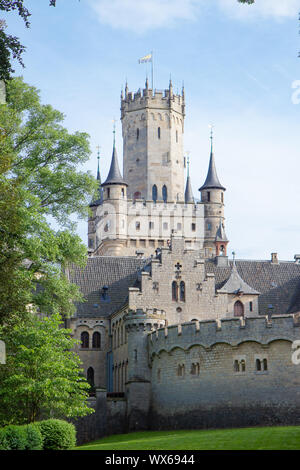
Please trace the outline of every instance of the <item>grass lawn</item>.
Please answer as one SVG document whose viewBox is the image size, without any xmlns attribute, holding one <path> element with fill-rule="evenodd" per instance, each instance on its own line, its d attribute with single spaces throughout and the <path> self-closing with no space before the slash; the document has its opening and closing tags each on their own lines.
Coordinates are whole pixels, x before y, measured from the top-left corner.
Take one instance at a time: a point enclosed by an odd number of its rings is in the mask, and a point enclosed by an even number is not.
<svg viewBox="0 0 300 470">
<path fill-rule="evenodd" d="M 76 450 L 300 450 L 300 426 L 279 426 L 277 427 L 260 427 L 236 429 L 212 430 L 149 431 L 118 435 L 111 436 L 77 447 Z"/>
</svg>

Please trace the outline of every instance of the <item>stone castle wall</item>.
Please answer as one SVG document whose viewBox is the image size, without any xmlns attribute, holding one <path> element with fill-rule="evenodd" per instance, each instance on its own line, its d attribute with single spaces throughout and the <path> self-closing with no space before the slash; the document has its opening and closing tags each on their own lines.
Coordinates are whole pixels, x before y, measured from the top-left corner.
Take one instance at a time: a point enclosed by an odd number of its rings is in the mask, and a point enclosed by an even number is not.
<svg viewBox="0 0 300 470">
<path fill-rule="evenodd" d="M 292 316 L 279 316 L 269 322 L 264 318 L 230 319 L 192 323 L 162 329 L 149 335 L 148 341 L 152 388 L 151 395 L 150 425 L 153 429 L 174 428 L 193 428 L 242 426 L 276 424 L 300 424 L 300 367 L 292 363 L 292 342 L 300 338 L 300 328 Z M 257 361 L 260 361 L 261 370 L 257 370 Z"/>
</svg>

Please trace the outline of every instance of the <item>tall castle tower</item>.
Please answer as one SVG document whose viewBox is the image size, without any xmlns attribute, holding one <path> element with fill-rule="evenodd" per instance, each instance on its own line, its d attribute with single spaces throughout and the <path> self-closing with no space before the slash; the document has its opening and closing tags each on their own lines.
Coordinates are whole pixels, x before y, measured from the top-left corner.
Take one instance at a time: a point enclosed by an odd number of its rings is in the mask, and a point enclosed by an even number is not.
<svg viewBox="0 0 300 470">
<path fill-rule="evenodd" d="M 184 200 L 184 167 L 183 142 L 185 106 L 184 88 L 181 95 L 174 94 L 171 79 L 167 90 L 154 92 L 150 90 L 146 79 L 145 90 L 134 93 L 129 92 L 126 83 L 125 96 L 121 94 L 121 114 L 123 141 L 123 156 L 124 178 L 128 185 L 128 198 L 137 199 L 180 202 Z"/>
</svg>

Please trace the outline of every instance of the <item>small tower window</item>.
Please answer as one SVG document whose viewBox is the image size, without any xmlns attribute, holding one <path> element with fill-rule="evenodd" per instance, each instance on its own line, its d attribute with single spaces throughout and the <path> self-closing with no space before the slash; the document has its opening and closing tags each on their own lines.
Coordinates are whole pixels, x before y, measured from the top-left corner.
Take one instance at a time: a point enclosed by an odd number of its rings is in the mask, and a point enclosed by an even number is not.
<svg viewBox="0 0 300 470">
<path fill-rule="evenodd" d="M 124 198 L 125 194 L 124 188 L 122 188 L 121 191 L 122 198 Z"/>
<path fill-rule="evenodd" d="M 136 231 L 139 231 L 140 229 L 140 223 L 138 220 L 136 223 Z"/>
<path fill-rule="evenodd" d="M 94 387 L 94 369 L 91 367 L 89 367 L 87 371 L 87 380 L 90 386 L 93 387 Z"/>
<path fill-rule="evenodd" d="M 221 196 L 221 201 L 223 204 L 224 200 L 224 195 L 222 191 Z"/>
<path fill-rule="evenodd" d="M 252 312 L 253 310 L 253 303 L 251 300 L 249 303 L 249 311 Z"/>
<path fill-rule="evenodd" d="M 194 223 L 192 223 L 191 226 L 192 231 L 196 231 L 196 224 Z"/>
<path fill-rule="evenodd" d="M 89 347 L 89 333 L 85 331 L 81 333 L 81 348 L 84 349 L 88 349 Z"/>
<path fill-rule="evenodd" d="M 178 286 L 176 281 L 173 281 L 172 284 L 172 300 L 177 302 L 178 300 Z"/>
<path fill-rule="evenodd" d="M 155 185 L 153 185 L 152 190 L 152 198 L 155 203 L 156 203 L 157 199 L 157 186 Z"/>
<path fill-rule="evenodd" d="M 210 202 L 210 192 L 207 192 L 207 201 Z"/>
<path fill-rule="evenodd" d="M 139 128 L 137 128 L 136 134 L 136 138 L 138 141 L 139 137 Z"/>
<path fill-rule="evenodd" d="M 207 223 L 207 230 L 210 231 L 211 229 L 211 223 Z"/>
<path fill-rule="evenodd" d="M 150 230 L 154 229 L 154 222 L 151 222 L 150 220 L 149 224 L 149 228 Z"/>
<path fill-rule="evenodd" d="M 109 200 L 110 196 L 110 188 L 107 188 L 107 197 Z"/>
<path fill-rule="evenodd" d="M 181 281 L 180 284 L 180 301 L 185 302 L 185 285 L 184 281 Z"/>
<path fill-rule="evenodd" d="M 158 139 L 162 138 L 161 137 L 161 129 L 162 128 L 158 127 Z"/>
<path fill-rule="evenodd" d="M 261 371 L 261 363 L 260 359 L 256 359 L 256 369 L 257 371 Z"/>
<path fill-rule="evenodd" d="M 162 194 L 163 200 L 166 204 L 167 200 L 167 196 L 168 198 L 167 193 L 167 188 L 165 184 L 162 189 Z"/>
</svg>

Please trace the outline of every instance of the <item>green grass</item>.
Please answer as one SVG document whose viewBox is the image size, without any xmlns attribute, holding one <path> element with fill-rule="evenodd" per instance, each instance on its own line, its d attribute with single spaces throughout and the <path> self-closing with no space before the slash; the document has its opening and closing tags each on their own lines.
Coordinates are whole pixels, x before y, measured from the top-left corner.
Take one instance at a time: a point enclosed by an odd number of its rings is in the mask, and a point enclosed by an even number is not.
<svg viewBox="0 0 300 470">
<path fill-rule="evenodd" d="M 300 450 L 300 426 L 279 426 L 277 427 L 260 427 L 236 429 L 214 430 L 192 430 L 170 431 L 150 431 L 110 436 L 75 448 L 78 450 Z"/>
</svg>

